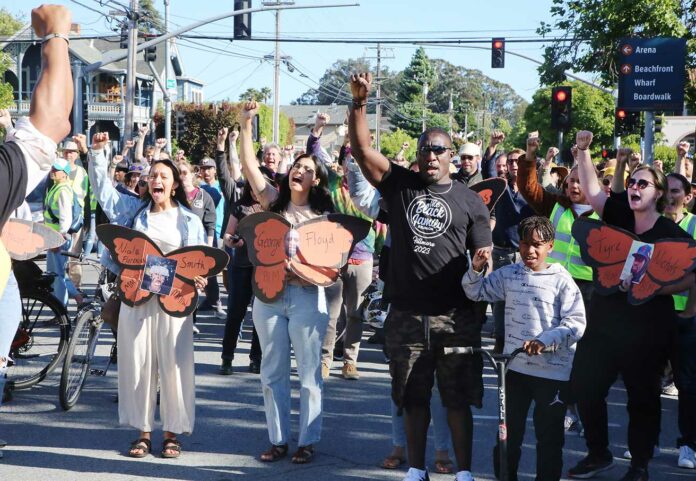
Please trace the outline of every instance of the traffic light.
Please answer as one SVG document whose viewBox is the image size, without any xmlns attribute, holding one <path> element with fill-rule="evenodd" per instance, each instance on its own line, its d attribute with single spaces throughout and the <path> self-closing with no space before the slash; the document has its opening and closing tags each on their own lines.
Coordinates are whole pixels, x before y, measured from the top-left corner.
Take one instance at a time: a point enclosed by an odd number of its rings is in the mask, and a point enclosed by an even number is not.
<svg viewBox="0 0 696 481">
<path fill-rule="evenodd" d="M 234 30 L 233 39 L 238 40 L 245 40 L 251 38 L 251 14 L 249 13 L 234 16 Z M 251 0 L 234 0 L 234 10 L 236 11 L 251 8 Z"/>
<path fill-rule="evenodd" d="M 617 108 L 615 112 L 615 135 L 619 137 L 636 133 L 640 128 L 640 111 L 628 111 L 622 108 Z"/>
<path fill-rule="evenodd" d="M 144 61 L 147 62 L 155 62 L 156 60 L 156 53 L 157 49 L 156 46 L 153 46 L 145 48 L 144 53 Z"/>
<path fill-rule="evenodd" d="M 605 146 L 602 147 L 601 155 L 602 159 L 607 160 L 609 156 L 609 152 Z"/>
<path fill-rule="evenodd" d="M 663 119 L 662 115 L 656 115 L 654 119 L 654 131 L 656 134 L 661 132 L 662 130 Z"/>
<path fill-rule="evenodd" d="M 551 127 L 560 131 L 566 131 L 570 128 L 572 120 L 572 88 L 568 86 L 562 86 L 552 88 L 551 117 Z"/>
<path fill-rule="evenodd" d="M 127 49 L 128 47 L 128 30 L 125 26 L 121 28 L 120 37 L 120 43 L 119 48 L 122 49 Z"/>
<path fill-rule="evenodd" d="M 505 38 L 493 38 L 491 45 L 491 68 L 504 68 L 505 62 Z"/>
</svg>

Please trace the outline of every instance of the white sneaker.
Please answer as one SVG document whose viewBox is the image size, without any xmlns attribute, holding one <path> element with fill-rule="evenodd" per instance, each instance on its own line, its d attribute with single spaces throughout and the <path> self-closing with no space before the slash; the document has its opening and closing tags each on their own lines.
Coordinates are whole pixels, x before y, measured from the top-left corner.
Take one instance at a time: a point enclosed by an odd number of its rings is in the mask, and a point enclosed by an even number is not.
<svg viewBox="0 0 696 481">
<path fill-rule="evenodd" d="M 427 470 L 424 471 L 426 475 L 419 474 L 419 470 L 410 467 L 403 481 L 430 481 L 430 479 Z"/>
<path fill-rule="evenodd" d="M 221 303 L 219 303 L 213 307 L 214 313 L 215 313 L 215 317 L 219 319 L 225 319 L 227 318 L 227 314 L 225 310 L 222 306 Z"/>
<path fill-rule="evenodd" d="M 665 385 L 662 389 L 662 394 L 668 396 L 674 396 L 674 397 L 678 396 L 678 390 L 673 382 L 669 384 Z"/>
<path fill-rule="evenodd" d="M 194 324 L 193 327 L 193 334 L 196 335 L 200 333 L 200 329 Z"/>
<path fill-rule="evenodd" d="M 623 458 L 629 460 L 633 459 L 632 458 L 632 454 L 631 456 L 630 450 L 626 450 L 623 455 Z"/>
<path fill-rule="evenodd" d="M 566 431 L 570 431 L 577 427 L 578 420 L 577 416 L 576 416 L 572 414 L 567 414 L 564 419 L 564 428 Z"/>
<path fill-rule="evenodd" d="M 473 475 L 472 475 L 470 471 L 461 471 L 457 473 L 455 477 L 455 481 L 474 481 Z"/>
<path fill-rule="evenodd" d="M 695 452 L 688 446 L 685 445 L 680 447 L 680 453 L 678 461 L 678 466 L 682 468 L 692 469 L 696 469 L 696 459 Z"/>
</svg>

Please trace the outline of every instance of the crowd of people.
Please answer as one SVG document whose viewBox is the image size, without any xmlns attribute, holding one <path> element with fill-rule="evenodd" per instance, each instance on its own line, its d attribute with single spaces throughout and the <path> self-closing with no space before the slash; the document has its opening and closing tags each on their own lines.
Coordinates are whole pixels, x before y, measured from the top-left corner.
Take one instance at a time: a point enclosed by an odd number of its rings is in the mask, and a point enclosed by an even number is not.
<svg viewBox="0 0 696 481">
<path fill-rule="evenodd" d="M 584 262 L 573 228 L 578 219 L 591 219 L 621 228 L 647 244 L 663 239 L 696 239 L 690 144 L 679 143 L 674 172 L 663 172 L 664 163 L 643 164 L 640 154 L 620 148 L 615 159 L 594 163 L 591 157 L 592 132 L 578 131 L 571 153 L 574 161 L 570 168 L 554 164 L 559 149 L 552 147 L 539 159 L 539 134 L 531 132 L 524 147 L 502 150 L 505 134 L 494 130 L 487 146 L 465 141 L 457 150 L 447 131 L 429 127 L 418 139 L 415 159 L 406 159 L 407 143 L 393 160 L 376 151 L 365 113 L 372 80 L 370 74 L 354 74 L 350 80 L 353 101 L 348 107 L 347 134 L 339 151 L 328 153 L 320 141 L 329 116 L 318 113 L 303 153 L 263 141 L 257 151 L 252 138 L 252 121 L 259 108 L 253 100 L 242 105 L 239 131 L 222 128 L 216 133 L 214 157 L 188 158 L 182 148 L 170 153 L 163 138 L 146 147 L 149 128 L 143 127 L 115 153 L 107 133 L 69 135 L 73 90 L 68 54 L 70 14 L 63 6 L 43 6 L 31 12 L 34 30 L 42 42 L 42 73 L 32 96 L 30 115 L 13 125 L 7 110 L 0 113 L 6 139 L 0 150 L 0 226 L 12 216 L 32 219 L 23 199 L 37 188 L 44 194 L 43 222 L 65 238 L 64 246 L 47 254 L 47 270 L 56 274 L 52 291 L 63 304 L 84 302 L 79 266 L 68 263 L 60 251 L 96 255 L 114 277 L 120 269 L 96 237 L 96 225 L 112 222 L 147 234 L 164 254 L 184 246 L 206 245 L 225 249 L 231 256 L 224 278 L 228 303 L 223 307 L 218 277 L 195 277 L 195 287 L 206 294 L 198 309 L 225 319 L 219 374 L 232 375 L 240 330 L 251 303 L 253 324 L 249 371 L 260 375 L 269 443 L 259 460 L 273 463 L 290 454 L 291 352 L 295 359 L 300 385 L 299 442 L 290 459 L 297 464 L 311 463 L 322 434 L 322 394 L 337 349 L 343 358 L 342 378 L 354 381 L 360 378 L 358 359 L 363 331 L 360 307 L 377 267 L 389 308 L 383 331 L 392 387 L 392 449 L 381 465 L 388 470 L 409 463 L 405 481 L 429 480 L 425 461 L 427 430 L 432 419 L 436 432 L 436 472 L 454 474 L 457 481 L 472 481 L 473 407 L 482 407 L 483 363 L 481 356 L 445 353 L 448 346 L 480 347 L 489 303 L 494 327 L 494 353 L 509 354 L 520 347 L 526 354 L 511 362 L 508 380 L 507 468 L 516 481 L 528 412 L 533 400 L 538 480 L 561 479 L 565 430 L 583 430 L 588 455 L 566 472 L 570 478 L 587 479 L 614 466 L 609 449 L 607 395 L 619 375 L 627 391 L 629 468 L 621 481 L 645 481 L 660 431 L 660 394 L 678 392 L 679 467 L 696 469 L 696 277 L 690 272 L 643 305 L 630 305 L 626 292 L 650 259 L 649 252 L 633 253 L 638 269 L 614 295 L 595 293 L 595 271 Z M 183 450 L 179 435 L 193 433 L 195 419 L 194 316 L 178 317 L 165 313 L 154 298 L 139 306 L 121 306 L 117 333 L 119 421 L 139 432 L 126 454 L 138 459 L 150 455 L 158 395 L 163 434 L 161 457 L 178 458 Z M 336 284 L 321 287 L 289 272 L 282 296 L 271 302 L 253 298 L 254 266 L 237 226 L 246 218 L 265 211 L 277 213 L 293 226 L 335 212 L 370 221 L 370 234 L 355 245 Z M 4 318 L 0 332 L 0 378 L 3 383 L 10 346 L 20 315 L 19 293 L 7 253 L 0 242 L 0 303 Z M 506 189 L 491 212 L 471 186 L 493 177 L 505 179 Z M 346 325 L 337 348 L 337 324 Z M 497 470 L 499 450 L 497 443 L 491 455 Z"/>
</svg>

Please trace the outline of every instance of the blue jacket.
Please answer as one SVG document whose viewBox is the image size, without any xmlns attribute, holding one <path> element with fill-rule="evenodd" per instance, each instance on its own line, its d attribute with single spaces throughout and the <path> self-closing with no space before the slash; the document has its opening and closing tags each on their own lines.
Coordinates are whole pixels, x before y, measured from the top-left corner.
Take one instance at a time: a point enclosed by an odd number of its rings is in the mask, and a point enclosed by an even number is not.
<svg viewBox="0 0 696 481">
<path fill-rule="evenodd" d="M 108 173 L 108 161 L 102 149 L 97 151 L 90 151 L 89 172 L 90 185 L 92 185 L 95 196 L 103 211 L 112 223 L 132 228 L 142 232 L 147 231 L 151 201 L 144 201 L 138 198 L 119 192 L 113 185 Z M 178 208 L 185 221 L 184 233 L 182 231 L 183 246 L 200 245 L 207 245 L 204 228 L 199 217 L 188 209 L 179 204 Z M 120 270 L 109 254 L 101 256 L 101 264 L 114 273 L 118 274 Z"/>
</svg>

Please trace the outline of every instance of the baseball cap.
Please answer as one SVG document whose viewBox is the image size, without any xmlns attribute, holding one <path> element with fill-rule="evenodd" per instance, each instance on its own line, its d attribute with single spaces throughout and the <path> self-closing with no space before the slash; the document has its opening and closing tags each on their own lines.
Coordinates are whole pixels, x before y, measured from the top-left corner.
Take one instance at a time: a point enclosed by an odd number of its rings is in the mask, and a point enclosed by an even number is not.
<svg viewBox="0 0 696 481">
<path fill-rule="evenodd" d="M 57 171 L 62 171 L 69 175 L 71 171 L 71 167 L 69 162 L 65 159 L 61 158 L 56 158 L 56 159 L 52 165 L 52 169 L 56 170 Z"/>
<path fill-rule="evenodd" d="M 68 140 L 63 143 L 63 151 L 77 151 L 79 150 L 77 145 L 75 141 L 69 140 Z"/>
<path fill-rule="evenodd" d="M 129 172 L 129 167 L 127 162 L 126 161 L 122 161 L 115 165 L 115 171 Z"/>
<path fill-rule="evenodd" d="M 215 161 L 209 157 L 205 157 L 200 161 L 199 166 L 201 168 L 211 168 L 211 167 L 215 168 L 216 166 Z"/>
<path fill-rule="evenodd" d="M 477 144 L 470 142 L 462 144 L 459 150 L 459 155 L 462 156 L 466 155 L 474 157 L 480 156 L 480 148 Z"/>
<path fill-rule="evenodd" d="M 639 247 L 639 248 L 636 252 L 632 254 L 635 257 L 642 257 L 647 260 L 650 260 L 652 252 L 651 246 L 647 245 L 643 245 Z"/>
</svg>

